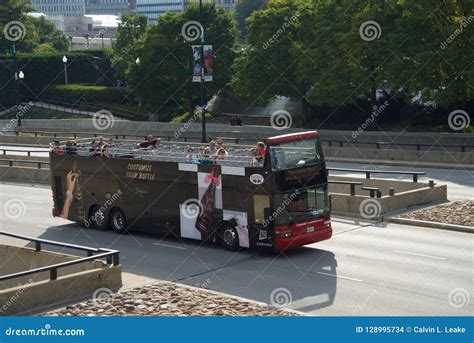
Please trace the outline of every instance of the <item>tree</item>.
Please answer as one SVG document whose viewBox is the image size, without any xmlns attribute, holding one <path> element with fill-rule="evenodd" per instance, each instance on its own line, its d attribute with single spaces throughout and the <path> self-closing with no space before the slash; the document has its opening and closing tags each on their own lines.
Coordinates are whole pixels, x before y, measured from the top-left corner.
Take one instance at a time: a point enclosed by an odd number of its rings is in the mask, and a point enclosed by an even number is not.
<svg viewBox="0 0 474 343">
<path fill-rule="evenodd" d="M 235 7 L 235 15 L 237 30 L 238 38 L 239 42 L 244 42 L 246 38 L 248 33 L 246 21 L 249 16 L 254 12 L 265 8 L 268 0 L 241 0 Z"/>
<path fill-rule="evenodd" d="M 0 4 L 0 53 L 6 53 L 10 51 L 11 41 L 5 36 L 13 37 L 14 39 L 21 38 L 16 41 L 16 47 L 18 51 L 29 52 L 33 51 L 38 44 L 38 35 L 31 18 L 26 15 L 34 9 L 28 0 L 3 0 Z M 7 30 L 8 34 L 4 35 L 5 26 L 8 25 Z"/>
<path fill-rule="evenodd" d="M 45 19 L 42 15 L 41 17 L 37 18 L 32 18 L 34 24 L 37 32 L 39 36 L 39 44 L 43 45 L 48 44 L 56 51 L 67 51 L 69 46 L 69 42 L 67 38 L 62 31 L 58 30 L 54 25 L 54 24 Z"/>
<path fill-rule="evenodd" d="M 185 24 L 199 19 L 199 7 L 191 6 L 181 13 L 168 13 L 161 17 L 156 25 L 151 26 L 147 32 L 143 45 L 138 55 L 140 59 L 140 65 L 130 65 L 127 75 L 129 86 L 139 94 L 142 104 L 154 109 L 162 118 L 169 119 L 169 115 L 175 113 L 194 112 L 194 107 L 199 91 L 199 83 L 192 83 L 193 67 L 192 45 L 199 44 L 199 40 L 192 42 L 186 41 L 182 34 L 182 29 Z M 205 92 L 207 98 L 225 89 L 231 77 L 231 68 L 234 58 L 234 48 L 235 32 L 231 17 L 221 8 L 215 8 L 213 4 L 205 4 L 203 10 L 203 17 L 205 24 L 205 33 L 206 43 L 214 45 L 214 81 L 205 83 Z"/>
<path fill-rule="evenodd" d="M 139 52 L 143 44 L 143 40 L 147 29 L 147 17 L 128 13 L 122 15 L 120 24 L 117 30 L 116 40 L 114 41 L 111 56 L 112 65 L 116 73 L 117 78 L 122 79 L 125 77 L 125 72 L 129 66 L 134 64 L 138 56 L 139 58 Z"/>
</svg>

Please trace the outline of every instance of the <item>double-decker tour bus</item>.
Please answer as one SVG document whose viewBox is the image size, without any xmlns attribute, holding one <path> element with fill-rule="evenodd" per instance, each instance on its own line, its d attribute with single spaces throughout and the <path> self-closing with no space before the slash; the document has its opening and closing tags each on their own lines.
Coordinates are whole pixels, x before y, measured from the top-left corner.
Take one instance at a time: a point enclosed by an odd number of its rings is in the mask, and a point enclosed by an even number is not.
<svg viewBox="0 0 474 343">
<path fill-rule="evenodd" d="M 92 143 L 75 145 L 70 142 L 65 146 L 60 142 L 54 142 L 50 156 L 54 205 L 53 216 L 59 216 L 99 230 L 112 230 L 121 234 L 134 230 L 191 239 L 220 242 L 226 249 L 235 250 L 242 248 L 267 248 L 282 250 L 298 247 L 328 239 L 332 236 L 327 173 L 319 135 L 316 131 L 311 131 L 270 137 L 256 147 L 224 144 L 223 149 L 202 147 L 201 144 L 160 142 L 151 138 L 144 144 L 96 141 Z"/>
</svg>

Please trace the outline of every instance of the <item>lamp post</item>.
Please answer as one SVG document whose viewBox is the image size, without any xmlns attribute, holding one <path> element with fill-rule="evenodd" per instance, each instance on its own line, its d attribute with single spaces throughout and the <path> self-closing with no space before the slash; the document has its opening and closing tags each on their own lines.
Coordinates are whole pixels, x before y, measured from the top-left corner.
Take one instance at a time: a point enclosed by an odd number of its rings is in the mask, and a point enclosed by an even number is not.
<svg viewBox="0 0 474 343">
<path fill-rule="evenodd" d="M 67 87 L 68 83 L 68 79 L 67 68 L 67 64 L 68 60 L 66 56 L 63 56 L 62 61 L 64 65 L 65 84 Z"/>
<path fill-rule="evenodd" d="M 104 32 L 101 30 L 99 34 L 101 38 L 102 44 L 102 49 L 104 49 Z"/>
<path fill-rule="evenodd" d="M 11 40 L 11 50 L 13 62 L 14 82 L 15 103 L 17 109 L 18 109 L 20 102 L 19 85 L 19 81 L 18 68 L 16 54 L 16 42 L 13 38 L 13 40 Z M 9 17 L 10 21 L 13 21 L 12 12 L 13 11 L 9 11 Z M 21 126 L 21 122 L 19 122 L 19 126 Z"/>
<path fill-rule="evenodd" d="M 206 117 L 204 93 L 204 48 L 205 36 L 203 12 L 203 0 L 200 0 L 199 4 L 200 22 L 202 28 L 201 41 L 201 54 L 200 59 L 201 69 L 200 92 L 201 111 L 202 123 L 202 134 L 201 143 L 207 143 L 206 122 Z"/>
<path fill-rule="evenodd" d="M 18 91 L 17 93 L 19 101 L 20 99 L 20 84 L 23 80 L 25 76 L 23 72 L 21 71 L 19 71 L 18 75 L 18 79 L 16 82 L 18 85 Z M 18 102 L 17 109 L 17 124 L 20 128 L 21 124 L 21 116 L 24 114 L 20 114 L 20 106 Z"/>
</svg>

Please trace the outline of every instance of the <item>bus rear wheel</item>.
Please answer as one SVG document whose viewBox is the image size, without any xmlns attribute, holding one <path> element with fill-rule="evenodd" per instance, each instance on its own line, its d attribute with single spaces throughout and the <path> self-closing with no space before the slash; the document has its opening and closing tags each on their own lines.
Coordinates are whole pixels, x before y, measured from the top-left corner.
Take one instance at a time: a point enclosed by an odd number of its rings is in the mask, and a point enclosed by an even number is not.
<svg viewBox="0 0 474 343">
<path fill-rule="evenodd" d="M 92 225 L 93 225 L 95 229 L 102 231 L 108 230 L 109 228 L 108 222 L 106 216 L 106 215 L 103 210 L 101 210 L 99 206 L 95 206 L 92 210 L 91 213 L 91 217 Z"/>
<path fill-rule="evenodd" d="M 126 217 L 122 210 L 121 210 L 117 208 L 115 209 L 114 209 L 110 212 L 109 217 L 110 225 L 113 231 L 117 233 L 122 234 L 127 232 L 127 228 Z"/>
<path fill-rule="evenodd" d="M 218 232 L 220 240 L 221 243 L 226 250 L 233 251 L 237 251 L 239 248 L 239 239 L 237 231 L 230 223 L 227 222 L 222 224 Z"/>
</svg>

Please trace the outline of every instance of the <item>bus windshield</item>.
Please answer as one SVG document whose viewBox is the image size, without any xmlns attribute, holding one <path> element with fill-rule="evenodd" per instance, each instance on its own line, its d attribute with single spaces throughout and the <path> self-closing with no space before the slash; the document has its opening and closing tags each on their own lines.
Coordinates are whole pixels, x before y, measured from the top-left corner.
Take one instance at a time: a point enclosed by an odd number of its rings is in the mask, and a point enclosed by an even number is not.
<svg viewBox="0 0 474 343">
<path fill-rule="evenodd" d="M 324 162 L 321 144 L 319 138 L 320 137 L 313 137 L 301 140 L 296 140 L 273 144 L 269 146 L 272 165 L 272 170 L 275 171 L 291 169 Z"/>
<path fill-rule="evenodd" d="M 277 209 L 275 212 L 277 214 L 275 222 L 276 225 L 288 226 L 293 222 L 298 222 L 308 220 L 320 216 L 327 215 L 330 211 L 328 192 L 326 187 L 321 187 L 312 189 L 296 190 L 276 195 L 276 201 L 275 205 Z"/>
</svg>

